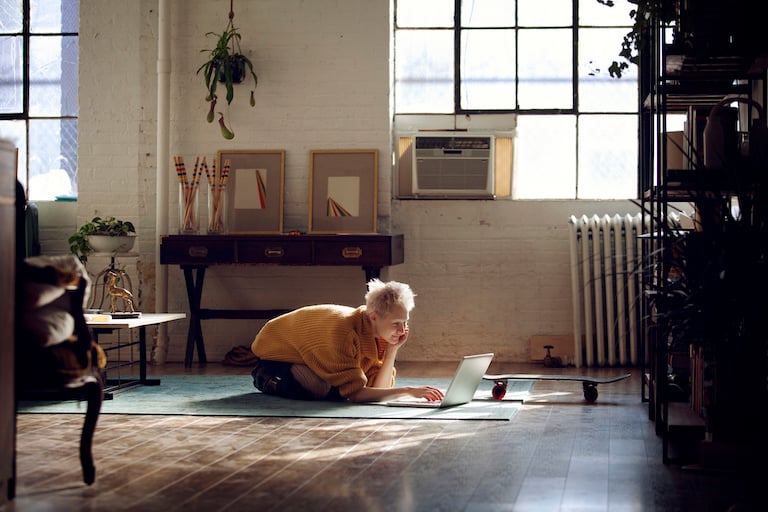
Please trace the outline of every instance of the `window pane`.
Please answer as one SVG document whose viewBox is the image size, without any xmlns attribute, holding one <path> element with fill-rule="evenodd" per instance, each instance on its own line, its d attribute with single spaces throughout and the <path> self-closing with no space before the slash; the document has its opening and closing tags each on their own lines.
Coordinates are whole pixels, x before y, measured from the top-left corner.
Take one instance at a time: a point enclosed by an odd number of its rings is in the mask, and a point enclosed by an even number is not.
<svg viewBox="0 0 768 512">
<path fill-rule="evenodd" d="M 515 42 L 513 30 L 462 30 L 461 67 L 461 109 L 512 109 L 516 108 L 515 91 Z"/>
<path fill-rule="evenodd" d="M 77 116 L 77 36 L 40 36 L 30 38 L 30 116 Z"/>
<path fill-rule="evenodd" d="M 0 0 L 0 33 L 22 33 L 22 19 L 21 0 Z"/>
<path fill-rule="evenodd" d="M 396 13 L 397 26 L 401 27 L 453 27 L 454 21 L 454 0 L 397 0 Z"/>
<path fill-rule="evenodd" d="M 621 78 L 614 78 L 609 75 L 608 68 L 613 60 L 623 60 L 618 57 L 622 38 L 627 29 L 581 29 L 579 47 L 579 94 L 580 110 L 595 112 L 629 112 L 636 111 L 638 99 L 637 80 L 637 65 L 632 65 L 623 73 Z"/>
<path fill-rule="evenodd" d="M 575 145 L 576 135 L 575 116 L 568 115 L 546 116 L 529 116 L 519 115 L 517 119 L 517 126 L 515 146 L 515 159 L 513 183 L 513 199 L 574 199 L 576 183 L 576 150 Z"/>
<path fill-rule="evenodd" d="M 29 165 L 30 183 L 29 190 L 30 200 L 53 200 L 57 197 L 62 196 L 75 197 L 77 193 L 77 120 L 65 120 L 29 120 L 29 150 L 30 158 Z"/>
<path fill-rule="evenodd" d="M 685 129 L 685 125 L 687 121 L 687 114 L 681 114 L 668 113 L 666 116 L 666 131 L 682 131 Z"/>
<path fill-rule="evenodd" d="M 594 116 L 581 116 L 579 120 L 579 160 L 578 199 L 624 199 L 637 197 L 637 149 L 638 131 L 636 115 L 596 115 Z"/>
<path fill-rule="evenodd" d="M 23 109 L 22 70 L 22 38 L 20 37 L 0 37 L 0 113 L 21 113 Z"/>
<path fill-rule="evenodd" d="M 27 163 L 26 160 L 26 137 L 25 122 L 22 120 L 14 120 L 12 121 L 0 121 L 0 139 L 8 140 L 15 145 L 18 150 L 18 175 L 22 184 L 26 184 L 25 171 Z"/>
<path fill-rule="evenodd" d="M 630 15 L 630 11 L 637 8 L 637 1 L 633 4 L 626 0 L 614 0 L 614 5 L 610 7 L 601 4 L 596 0 L 581 0 L 579 3 L 579 25 L 586 26 L 630 26 L 634 23 Z"/>
<path fill-rule="evenodd" d="M 573 102 L 572 62 L 573 58 L 572 29 L 552 29 L 528 30 L 520 29 L 519 34 L 519 79 L 518 100 L 520 109 L 570 109 L 574 108 Z"/>
<path fill-rule="evenodd" d="M 396 72 L 395 94 L 398 113 L 450 113 L 454 111 L 453 92 L 453 30 L 405 30 L 397 32 Z"/>
<path fill-rule="evenodd" d="M 461 24 L 465 27 L 513 27 L 515 24 L 515 0 L 462 0 L 462 19 Z"/>
<path fill-rule="evenodd" d="M 525 26 L 529 27 L 542 26 L 550 27 L 559 26 L 573 26 L 573 9 L 572 0 L 518 0 L 518 21 L 520 26 Z M 596 0 L 580 0 L 583 2 Z"/>
<path fill-rule="evenodd" d="M 48 33 L 77 32 L 79 28 L 79 0 L 31 0 L 30 7 L 30 31 L 33 33 Z"/>
</svg>

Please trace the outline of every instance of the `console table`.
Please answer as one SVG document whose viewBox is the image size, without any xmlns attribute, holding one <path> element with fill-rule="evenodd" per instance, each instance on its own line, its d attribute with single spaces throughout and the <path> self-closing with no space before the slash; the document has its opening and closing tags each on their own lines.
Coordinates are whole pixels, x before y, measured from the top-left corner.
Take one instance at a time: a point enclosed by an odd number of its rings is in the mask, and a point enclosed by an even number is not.
<svg viewBox="0 0 768 512">
<path fill-rule="evenodd" d="M 402 234 L 351 234 L 261 235 L 234 234 L 230 235 L 168 235 L 160 238 L 160 263 L 179 265 L 184 273 L 190 316 L 185 358 L 185 367 L 191 366 L 194 351 L 197 347 L 199 364 L 207 363 L 201 321 L 205 319 L 265 319 L 272 318 L 288 310 L 267 310 L 211 309 L 201 307 L 205 272 L 210 265 L 230 265 L 234 264 L 296 266 L 360 266 L 365 272 L 365 282 L 379 277 L 382 267 L 399 264 L 404 261 L 404 238 Z"/>
</svg>

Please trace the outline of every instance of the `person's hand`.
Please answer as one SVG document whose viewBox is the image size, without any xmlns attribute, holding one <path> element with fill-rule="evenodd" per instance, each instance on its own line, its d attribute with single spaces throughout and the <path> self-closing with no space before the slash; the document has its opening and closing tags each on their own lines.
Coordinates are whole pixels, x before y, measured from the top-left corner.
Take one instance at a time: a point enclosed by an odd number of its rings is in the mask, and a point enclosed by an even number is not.
<svg viewBox="0 0 768 512">
<path fill-rule="evenodd" d="M 415 398 L 423 398 L 429 401 L 436 401 L 444 399 L 444 393 L 440 389 L 430 386 L 425 386 L 423 387 L 413 387 L 409 388 L 410 394 Z"/>
<path fill-rule="evenodd" d="M 397 339 L 394 343 L 390 343 L 394 348 L 398 348 L 400 347 L 407 341 L 409 333 L 409 331 L 406 327 L 403 332 Z"/>
</svg>

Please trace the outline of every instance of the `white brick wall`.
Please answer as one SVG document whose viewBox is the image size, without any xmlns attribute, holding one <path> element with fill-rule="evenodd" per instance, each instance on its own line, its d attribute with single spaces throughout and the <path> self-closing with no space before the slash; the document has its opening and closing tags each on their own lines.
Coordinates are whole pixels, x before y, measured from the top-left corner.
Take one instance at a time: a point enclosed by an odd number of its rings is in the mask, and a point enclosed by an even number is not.
<svg viewBox="0 0 768 512">
<path fill-rule="evenodd" d="M 284 229 L 307 229 L 309 150 L 369 148 L 379 149 L 379 226 L 406 233 L 406 263 L 387 270 L 383 276 L 411 283 L 418 295 L 412 319 L 412 339 L 401 353 L 404 360 L 454 360 L 463 353 L 493 351 L 501 361 L 527 361 L 529 337 L 536 334 L 566 334 L 571 332 L 567 218 L 572 213 L 620 213 L 636 210 L 628 203 L 523 202 L 503 201 L 399 201 L 391 199 L 389 76 L 389 6 L 386 0 L 268 0 L 235 2 L 235 24 L 242 29 L 242 47 L 254 63 L 259 80 L 255 109 L 247 106 L 248 89 L 240 86 L 227 115 L 237 136 L 231 142 L 220 138 L 218 126 L 205 123 L 207 108 L 202 78 L 194 73 L 204 59 L 200 51 L 214 43 L 203 35 L 209 31 L 221 32 L 227 23 L 228 0 L 172 0 L 171 139 L 170 155 L 182 154 L 189 163 L 197 154 L 212 158 L 219 149 L 286 149 Z M 157 0 L 81 0 L 80 111 L 78 225 L 95 214 L 125 217 L 136 222 L 140 237 L 135 265 L 144 310 L 154 308 L 155 264 L 155 234 Z M 355 305 L 362 301 L 364 273 L 358 268 L 303 268 L 213 267 L 207 273 L 203 307 L 240 308 L 253 307 L 278 308 L 330 301 Z M 249 343 L 262 321 L 204 321 L 208 360 L 218 361 L 233 345 Z M 169 268 L 169 311 L 188 311 L 181 270 Z M 186 321 L 170 325 L 167 360 L 183 361 L 186 338 Z M 178 228 L 175 178 L 171 162 L 160 163 L 162 178 L 170 180 L 170 233 Z M 167 355 L 163 345 L 154 354 L 161 362 Z M 43 241 L 49 247 L 60 246 L 53 240 Z"/>
<path fill-rule="evenodd" d="M 393 228 L 406 234 L 406 263 L 391 269 L 390 278 L 411 283 L 418 296 L 412 318 L 413 339 L 402 351 L 402 357 L 409 360 L 444 360 L 460 353 L 493 351 L 501 361 L 528 361 L 528 339 L 534 335 L 568 334 L 572 332 L 572 313 L 570 284 L 568 215 L 631 211 L 631 205 L 625 202 L 520 201 L 394 201 Z"/>
</svg>

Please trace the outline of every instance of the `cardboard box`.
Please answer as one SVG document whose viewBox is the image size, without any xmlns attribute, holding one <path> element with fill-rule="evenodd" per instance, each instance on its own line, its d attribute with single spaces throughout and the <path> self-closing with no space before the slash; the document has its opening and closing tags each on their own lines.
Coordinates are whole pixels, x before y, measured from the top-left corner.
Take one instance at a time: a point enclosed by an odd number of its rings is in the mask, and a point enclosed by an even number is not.
<svg viewBox="0 0 768 512">
<path fill-rule="evenodd" d="M 681 130 L 676 132 L 667 132 L 667 169 L 673 169 L 677 170 L 689 168 L 689 161 L 684 152 L 685 147 L 684 134 Z"/>
</svg>

